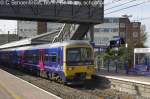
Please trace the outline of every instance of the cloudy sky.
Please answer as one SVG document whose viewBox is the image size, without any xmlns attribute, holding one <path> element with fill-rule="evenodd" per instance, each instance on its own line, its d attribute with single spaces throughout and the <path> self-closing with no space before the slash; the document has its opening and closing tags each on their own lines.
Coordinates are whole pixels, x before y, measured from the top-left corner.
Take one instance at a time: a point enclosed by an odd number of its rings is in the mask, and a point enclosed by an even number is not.
<svg viewBox="0 0 150 99">
<path fill-rule="evenodd" d="M 128 15 L 132 15 L 132 17 L 130 19 L 131 21 L 138 20 L 142 22 L 142 24 L 145 24 L 146 26 L 146 30 L 149 34 L 150 36 L 150 18 L 149 18 L 145 20 L 140 20 L 148 17 L 150 17 L 150 0 L 105 0 L 105 17 L 119 17 L 126 14 Z M 15 33 L 14 32 L 17 26 L 17 22 L 16 21 L 8 20 L 0 20 L 0 33 L 7 33 L 7 31 L 11 31 L 11 33 Z M 147 45 L 150 45 L 150 38 L 149 36 L 147 43 Z M 129 7 L 132 6 L 135 5 L 134 7 Z M 117 13 L 117 10 L 121 10 L 119 11 Z M 125 9 L 123 10 L 120 9 Z M 139 6 L 136 6 L 137 5 Z M 111 14 L 108 14 L 109 13 Z"/>
</svg>

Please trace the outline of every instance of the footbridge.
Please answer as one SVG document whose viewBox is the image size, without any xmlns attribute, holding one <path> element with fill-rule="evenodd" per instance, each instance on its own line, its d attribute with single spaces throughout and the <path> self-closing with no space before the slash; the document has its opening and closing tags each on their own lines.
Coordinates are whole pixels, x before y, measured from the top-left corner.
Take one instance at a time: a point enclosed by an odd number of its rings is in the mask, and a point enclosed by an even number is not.
<svg viewBox="0 0 150 99">
<path fill-rule="evenodd" d="M 0 0 L 0 18 L 2 19 L 6 19 L 25 20 L 31 20 L 50 21 L 54 22 L 71 23 L 93 23 L 93 24 L 97 23 L 101 23 L 103 19 L 103 0 L 80 0 L 82 1 L 74 0 Z"/>
<path fill-rule="evenodd" d="M 41 42 L 47 42 L 51 43 L 58 42 L 66 40 L 80 40 L 84 39 L 87 35 L 89 32 L 90 40 L 93 41 L 94 39 L 94 25 L 102 23 L 104 18 L 104 5 L 103 0 L 0 0 L 0 18 L 2 19 L 21 20 L 41 21 L 48 21 L 61 23 L 65 23 L 61 30 L 51 33 L 46 33 L 46 35 L 42 35 L 37 37 L 31 38 L 29 39 L 27 44 L 32 44 L 29 42 L 33 42 L 35 44 L 37 44 Z M 24 43 L 19 43 L 19 45 L 26 44 L 26 40 L 24 41 L 20 41 Z"/>
</svg>

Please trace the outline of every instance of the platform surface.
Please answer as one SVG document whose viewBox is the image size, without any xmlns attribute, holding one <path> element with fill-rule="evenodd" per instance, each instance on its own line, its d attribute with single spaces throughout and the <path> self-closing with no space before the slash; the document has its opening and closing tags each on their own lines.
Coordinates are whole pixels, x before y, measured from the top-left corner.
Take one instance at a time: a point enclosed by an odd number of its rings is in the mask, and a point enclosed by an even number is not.
<svg viewBox="0 0 150 99">
<path fill-rule="evenodd" d="M 53 94 L 43 90 L 23 80 L 13 75 L 8 73 L 5 71 L 1 69 L 0 70 L 0 99 L 62 99 L 54 95 Z"/>
<path fill-rule="evenodd" d="M 102 71 L 97 71 L 96 74 L 98 76 L 100 76 L 113 79 L 126 81 L 131 82 L 143 84 L 150 85 L 150 76 L 137 75 L 133 74 L 118 73 L 113 72 L 109 72 L 101 70 Z"/>
</svg>

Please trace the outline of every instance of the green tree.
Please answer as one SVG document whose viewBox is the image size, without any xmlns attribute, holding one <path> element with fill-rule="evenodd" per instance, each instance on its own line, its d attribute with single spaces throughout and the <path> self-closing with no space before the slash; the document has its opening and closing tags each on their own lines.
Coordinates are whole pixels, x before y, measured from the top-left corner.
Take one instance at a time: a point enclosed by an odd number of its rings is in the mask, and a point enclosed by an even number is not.
<svg viewBox="0 0 150 99">
<path fill-rule="evenodd" d="M 148 46 L 145 46 L 145 42 L 147 41 L 147 35 L 148 37 L 147 33 L 148 34 L 146 31 L 146 26 L 144 25 L 141 26 L 140 39 L 140 43 L 135 47 L 144 48 Z"/>
</svg>

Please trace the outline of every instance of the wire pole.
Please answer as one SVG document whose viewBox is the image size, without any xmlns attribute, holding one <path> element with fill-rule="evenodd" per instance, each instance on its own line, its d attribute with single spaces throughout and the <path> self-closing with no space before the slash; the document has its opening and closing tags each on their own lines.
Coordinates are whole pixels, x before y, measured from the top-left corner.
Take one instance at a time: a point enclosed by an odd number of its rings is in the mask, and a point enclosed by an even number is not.
<svg viewBox="0 0 150 99">
<path fill-rule="evenodd" d="M 7 40 L 8 44 L 10 42 L 9 39 L 9 32 L 11 31 L 8 31 L 8 35 Z"/>
<path fill-rule="evenodd" d="M 128 27 L 127 23 L 129 22 L 127 22 L 129 17 L 133 17 L 132 16 L 124 15 L 122 16 L 126 18 L 125 21 L 126 19 L 125 24 L 125 62 L 124 67 L 126 71 L 126 73 L 127 75 L 129 71 L 128 62 L 128 39 L 127 41 L 128 36 L 127 25 Z"/>
<path fill-rule="evenodd" d="M 126 18 L 125 27 L 125 66 L 126 74 L 128 74 L 128 46 L 127 39 L 128 35 L 127 30 L 127 20 Z M 128 18 L 128 16 L 125 17 Z"/>
</svg>

